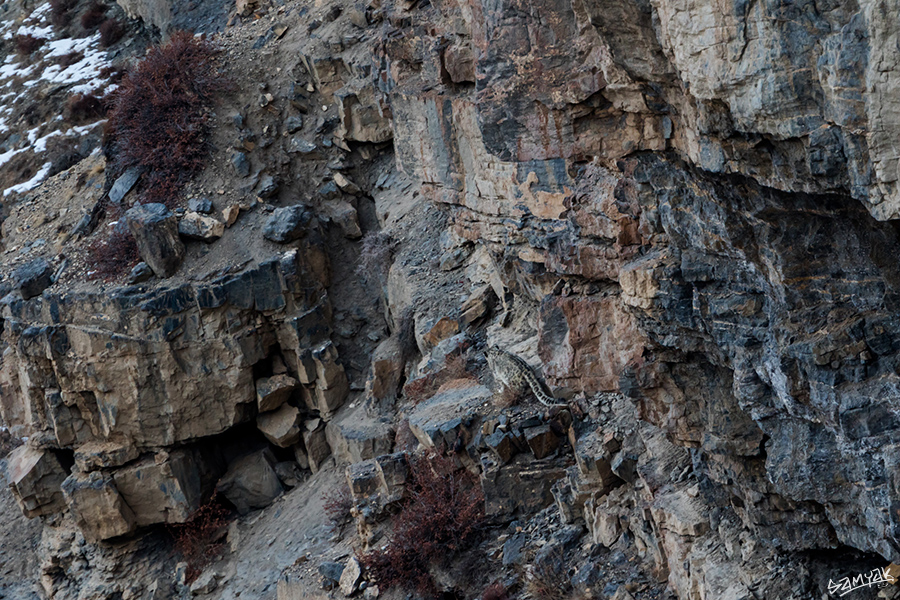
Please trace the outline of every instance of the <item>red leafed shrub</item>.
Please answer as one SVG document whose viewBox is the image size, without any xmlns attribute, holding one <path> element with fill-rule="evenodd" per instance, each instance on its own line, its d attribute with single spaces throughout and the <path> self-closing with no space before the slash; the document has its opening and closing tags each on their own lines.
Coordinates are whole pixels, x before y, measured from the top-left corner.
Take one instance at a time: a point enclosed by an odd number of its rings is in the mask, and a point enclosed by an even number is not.
<svg viewBox="0 0 900 600">
<path fill-rule="evenodd" d="M 62 16 L 68 13 L 77 4 L 77 0 L 50 0 L 51 14 L 54 16 Z"/>
<path fill-rule="evenodd" d="M 93 122 L 105 117 L 107 112 L 107 106 L 104 99 L 99 98 L 93 94 L 75 94 L 67 99 L 64 109 L 64 113 L 68 121 L 73 122 Z"/>
<path fill-rule="evenodd" d="M 80 51 L 74 51 L 58 57 L 56 61 L 62 68 L 66 68 L 70 66 L 79 62 L 84 59 L 84 54 Z"/>
<path fill-rule="evenodd" d="M 488 586 L 482 593 L 482 600 L 509 600 L 508 592 L 505 586 L 499 582 L 495 582 Z"/>
<path fill-rule="evenodd" d="M 113 96 L 107 128 L 106 150 L 114 178 L 130 166 L 141 165 L 148 169 L 141 197 L 142 202 L 160 202 L 172 205 L 185 183 L 203 167 L 208 150 L 208 112 L 216 95 L 229 85 L 218 73 L 213 62 L 217 51 L 209 42 L 195 38 L 188 32 L 176 32 L 165 46 L 152 48 L 145 58 L 126 74 Z"/>
<path fill-rule="evenodd" d="M 100 45 L 104 48 L 108 48 L 117 42 L 123 37 L 125 30 L 117 18 L 108 18 L 99 26 L 100 36 Z"/>
<path fill-rule="evenodd" d="M 44 45 L 47 40 L 43 38 L 39 38 L 29 34 L 25 35 L 17 35 L 13 38 L 18 54 L 24 56 L 28 56 Z"/>
<path fill-rule="evenodd" d="M 186 579 L 187 584 L 192 583 L 223 549 L 224 545 L 222 541 L 232 513 L 219 502 L 215 494 L 203 505 L 184 523 L 169 526 L 169 530 L 175 540 L 175 549 L 187 564 Z"/>
<path fill-rule="evenodd" d="M 106 6 L 95 0 L 82 15 L 81 20 L 82 27 L 88 30 L 93 30 L 106 20 L 105 14 L 107 10 Z"/>
<path fill-rule="evenodd" d="M 430 565 L 438 563 L 471 546 L 476 539 L 484 519 L 484 498 L 476 477 L 465 470 L 457 470 L 450 459 L 432 453 L 410 463 L 409 497 L 395 518 L 394 526 L 386 547 L 368 552 L 359 559 L 379 585 L 388 588 L 396 586 L 414 589 L 424 595 L 436 596 L 436 589 L 429 572 Z"/>
<path fill-rule="evenodd" d="M 140 258 L 135 240 L 121 222 L 105 239 L 100 233 L 96 234 L 88 249 L 88 268 L 91 273 L 90 278 L 108 281 L 118 278 L 137 264 Z"/>
</svg>

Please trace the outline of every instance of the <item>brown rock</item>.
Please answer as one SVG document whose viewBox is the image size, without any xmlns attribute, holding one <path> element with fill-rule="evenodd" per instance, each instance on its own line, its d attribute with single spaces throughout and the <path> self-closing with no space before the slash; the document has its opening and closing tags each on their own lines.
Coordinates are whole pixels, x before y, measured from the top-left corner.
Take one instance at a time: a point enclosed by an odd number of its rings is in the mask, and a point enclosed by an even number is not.
<svg viewBox="0 0 900 600">
<path fill-rule="evenodd" d="M 273 375 L 275 376 L 259 378 L 256 382 L 256 391 L 258 408 L 260 412 L 272 411 L 284 404 L 298 388 L 299 384 L 297 380 L 285 374 Z"/>
<path fill-rule="evenodd" d="M 201 472 L 203 470 L 198 458 L 189 450 L 176 450 L 169 452 L 160 452 L 156 456 L 138 461 L 116 470 L 113 475 L 116 487 L 127 504 L 133 512 L 136 525 L 143 526 L 160 523 L 181 523 L 187 521 L 200 505 L 203 495 Z"/>
<path fill-rule="evenodd" d="M 524 435 L 527 443 L 534 455 L 536 459 L 541 459 L 546 457 L 553 453 L 559 445 L 559 439 L 551 429 L 549 425 L 541 425 L 541 426 L 529 428 L 524 430 Z"/>
<path fill-rule="evenodd" d="M 218 220 L 212 217 L 206 216 L 196 212 L 187 212 L 180 220 L 178 224 L 178 231 L 180 235 L 186 238 L 202 241 L 210 243 L 220 238 L 224 234 L 225 224 Z"/>
<path fill-rule="evenodd" d="M 257 427 L 271 443 L 279 447 L 286 448 L 298 442 L 301 434 L 300 425 L 300 409 L 285 403 L 279 408 L 273 411 L 260 414 L 257 418 Z"/>
<path fill-rule="evenodd" d="M 323 464 L 331 456 L 331 449 L 327 441 L 324 423 L 319 418 L 306 423 L 305 428 L 302 434 L 303 440 L 307 453 L 309 468 L 316 474 Z"/>
<path fill-rule="evenodd" d="M 25 516 L 29 518 L 57 513 L 65 508 L 65 500 L 60 486 L 68 474 L 52 451 L 35 449 L 26 444 L 17 448 L 10 453 L 8 460 L 8 479 L 10 487 Z"/>
<path fill-rule="evenodd" d="M 448 317 L 443 317 L 433 324 L 422 337 L 426 348 L 432 348 L 442 341 L 458 333 L 459 331 L 459 322 Z"/>
<path fill-rule="evenodd" d="M 87 475 L 72 474 L 63 482 L 62 488 L 70 509 L 86 539 L 95 542 L 127 534 L 135 530 L 136 524 L 133 513 L 118 491 L 112 477 L 95 471 Z"/>
<path fill-rule="evenodd" d="M 397 394 L 399 384 L 403 376 L 406 364 L 399 336 L 394 335 L 381 342 L 372 353 L 372 374 L 367 383 L 367 394 L 376 399 L 394 398 Z"/>
</svg>

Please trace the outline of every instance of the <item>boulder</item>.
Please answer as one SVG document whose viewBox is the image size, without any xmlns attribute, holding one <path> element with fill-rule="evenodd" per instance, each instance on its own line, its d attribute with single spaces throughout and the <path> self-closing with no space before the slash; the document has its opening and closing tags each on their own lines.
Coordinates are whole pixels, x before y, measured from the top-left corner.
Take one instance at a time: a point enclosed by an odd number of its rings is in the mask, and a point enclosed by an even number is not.
<svg viewBox="0 0 900 600">
<path fill-rule="evenodd" d="M 88 541 L 96 542 L 130 533 L 136 529 L 136 523 L 134 514 L 117 489 L 112 476 L 95 471 L 87 475 L 73 474 L 63 482 L 62 489 L 69 507 L 79 527 Z"/>
<path fill-rule="evenodd" d="M 282 448 L 286 448 L 298 442 L 301 434 L 300 425 L 300 410 L 288 404 L 284 404 L 279 408 L 273 411 L 260 414 L 257 418 L 257 427 L 271 443 Z"/>
<path fill-rule="evenodd" d="M 27 300 L 41 294 L 45 289 L 51 285 L 53 271 L 51 265 L 43 258 L 38 258 L 16 269 L 13 273 L 16 289 L 18 289 L 22 295 L 23 299 Z"/>
<path fill-rule="evenodd" d="M 172 276 L 176 272 L 184 257 L 185 249 L 178 234 L 178 225 L 176 216 L 163 204 L 152 203 L 137 205 L 127 211 L 125 216 L 129 228 L 136 242 L 140 256 L 150 267 L 157 276 L 163 278 Z"/>
<path fill-rule="evenodd" d="M 296 205 L 276 209 L 272 214 L 266 224 L 263 232 L 264 238 L 277 243 L 287 243 L 298 239 L 305 234 L 312 218 L 312 213 L 304 206 Z"/>
<path fill-rule="evenodd" d="M 273 502 L 284 490 L 273 467 L 275 459 L 270 450 L 265 449 L 236 460 L 229 467 L 226 473 L 217 484 L 216 490 L 235 506 L 239 513 L 243 515 L 253 509 L 264 508 Z"/>
<path fill-rule="evenodd" d="M 373 458 L 377 456 L 389 453 L 393 444 L 393 431 L 389 424 L 358 417 L 357 414 L 352 414 L 339 422 L 333 421 L 327 424 L 325 430 L 328 443 L 337 463 L 353 463 Z"/>
<path fill-rule="evenodd" d="M 13 450 L 8 457 L 7 475 L 10 487 L 24 515 L 29 518 L 57 513 L 64 509 L 66 503 L 61 490 L 61 485 L 68 474 L 53 451 L 33 448 L 26 444 Z"/>
<path fill-rule="evenodd" d="M 539 461 L 531 459 L 528 455 L 520 454 L 509 464 L 500 466 L 491 454 L 484 454 L 481 458 L 483 473 L 481 481 L 485 499 L 485 514 L 490 517 L 507 517 L 517 513 L 524 515 L 536 513 L 554 502 L 552 491 L 553 483 L 566 476 L 566 461 L 562 459 L 543 460 Z"/>
<path fill-rule="evenodd" d="M 299 386 L 297 380 L 285 374 L 279 374 L 274 376 L 261 378 L 256 381 L 257 404 L 260 412 L 264 412 L 273 410 L 285 403 Z"/>
<path fill-rule="evenodd" d="M 336 185 L 345 193 L 356 196 L 360 195 L 363 191 L 356 184 L 342 173 L 337 172 L 333 174 L 333 179 Z"/>
<path fill-rule="evenodd" d="M 245 153 L 241 152 L 234 152 L 231 158 L 231 162 L 236 174 L 241 177 L 247 177 L 250 173 L 250 163 Z"/>
<path fill-rule="evenodd" d="M 179 234 L 189 239 L 203 241 L 209 243 L 219 239 L 224 233 L 225 227 L 224 223 L 212 217 L 205 216 L 197 212 L 187 212 L 180 220 L 178 226 Z"/>
<path fill-rule="evenodd" d="M 537 427 L 532 427 L 524 430 L 524 437 L 535 458 L 540 459 L 547 457 L 554 452 L 559 445 L 559 439 L 551 429 L 549 425 L 545 424 Z"/>
<path fill-rule="evenodd" d="M 150 280 L 154 275 L 152 269 L 148 266 L 146 262 L 140 261 L 130 272 L 127 281 L 130 284 L 138 284 Z"/>
<path fill-rule="evenodd" d="M 170 452 L 159 452 L 155 456 L 146 458 L 117 469 L 113 475 L 117 489 L 133 512 L 136 524 L 142 526 L 160 523 L 184 523 L 200 507 L 203 497 L 201 474 L 204 469 L 197 456 L 188 450 L 174 450 Z"/>
</svg>

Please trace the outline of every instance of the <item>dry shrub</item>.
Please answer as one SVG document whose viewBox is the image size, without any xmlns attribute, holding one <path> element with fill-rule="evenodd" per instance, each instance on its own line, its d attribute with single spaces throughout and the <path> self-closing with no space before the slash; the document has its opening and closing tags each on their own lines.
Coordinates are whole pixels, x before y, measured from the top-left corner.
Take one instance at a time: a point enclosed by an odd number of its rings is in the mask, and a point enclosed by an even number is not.
<svg viewBox="0 0 900 600">
<path fill-rule="evenodd" d="M 108 18 L 99 26 L 100 36 L 100 45 L 104 48 L 108 48 L 118 42 L 124 35 L 125 29 L 118 19 L 114 18 Z"/>
<path fill-rule="evenodd" d="M 361 246 L 357 269 L 357 274 L 363 277 L 374 275 L 382 278 L 387 274 L 397 243 L 390 235 L 382 232 L 373 232 L 369 231 L 361 240 Z"/>
<path fill-rule="evenodd" d="M 97 233 L 95 238 L 88 247 L 88 266 L 91 273 L 90 278 L 110 281 L 118 278 L 131 269 L 139 262 L 140 258 L 135 240 L 121 221 L 106 238 L 101 233 Z"/>
<path fill-rule="evenodd" d="M 452 461 L 435 453 L 411 461 L 408 488 L 409 496 L 394 519 L 394 525 L 386 548 L 370 551 L 359 558 L 361 562 L 382 588 L 399 587 L 417 590 L 420 594 L 436 596 L 436 589 L 430 573 L 430 566 L 449 559 L 472 545 L 476 540 L 484 519 L 484 498 L 476 477 L 466 470 L 456 470 Z"/>
<path fill-rule="evenodd" d="M 43 38 L 39 38 L 29 34 L 24 35 L 18 35 L 14 36 L 13 40 L 18 54 L 25 56 L 29 56 L 45 44 L 47 40 Z"/>
<path fill-rule="evenodd" d="M 459 379 L 474 380 L 475 376 L 467 371 L 467 358 L 465 354 L 451 354 L 445 358 L 445 364 L 442 369 L 410 381 L 403 388 L 403 396 L 414 404 L 417 404 L 432 397 L 448 382 Z"/>
<path fill-rule="evenodd" d="M 105 99 L 99 98 L 93 94 L 75 94 L 67 99 L 64 109 L 65 118 L 69 121 L 74 123 L 93 122 L 103 118 L 106 116 L 108 109 Z"/>
<path fill-rule="evenodd" d="M 56 61 L 62 68 L 66 68 L 70 66 L 79 62 L 84 59 L 84 54 L 80 51 L 74 51 L 58 57 Z"/>
<path fill-rule="evenodd" d="M 351 492 L 348 484 L 345 483 L 333 489 L 327 494 L 322 497 L 323 501 L 323 510 L 334 528 L 339 529 L 351 520 L 351 510 L 353 503 Z"/>
<path fill-rule="evenodd" d="M 111 66 L 106 66 L 99 71 L 98 78 L 106 80 L 113 84 L 119 84 L 125 75 L 125 71 L 119 67 Z"/>
<path fill-rule="evenodd" d="M 571 579 L 567 575 L 565 567 L 565 558 L 561 550 L 555 548 L 549 556 L 528 567 L 526 587 L 529 596 L 536 600 L 564 600 L 568 598 L 571 587 Z"/>
<path fill-rule="evenodd" d="M 106 20 L 105 14 L 108 8 L 95 0 L 82 15 L 81 20 L 81 24 L 84 29 L 89 30 L 95 29 Z"/>
<path fill-rule="evenodd" d="M 77 0 L 50 0 L 51 14 L 56 17 L 61 17 L 65 15 L 73 8 L 77 5 Z"/>
<path fill-rule="evenodd" d="M 231 513 L 213 494 L 209 501 L 199 507 L 191 517 L 184 523 L 169 526 L 169 530 L 175 541 L 175 548 L 187 565 L 185 577 L 188 584 L 192 583 L 202 572 L 204 568 L 214 560 L 224 547 L 223 539 Z"/>
<path fill-rule="evenodd" d="M 505 586 L 500 582 L 494 582 L 485 589 L 482 594 L 482 600 L 509 600 L 508 592 Z"/>
<path fill-rule="evenodd" d="M 227 81 L 218 74 L 213 63 L 217 51 L 209 42 L 195 38 L 188 32 L 176 32 L 165 46 L 152 48 L 144 59 L 123 78 L 119 88 L 114 92 L 107 128 L 107 154 L 111 159 L 113 177 L 117 176 L 129 167 L 139 165 L 147 169 L 141 201 L 146 202 L 159 202 L 172 205 L 186 182 L 203 168 L 208 149 L 208 114 L 216 94 L 229 87 Z"/>
</svg>

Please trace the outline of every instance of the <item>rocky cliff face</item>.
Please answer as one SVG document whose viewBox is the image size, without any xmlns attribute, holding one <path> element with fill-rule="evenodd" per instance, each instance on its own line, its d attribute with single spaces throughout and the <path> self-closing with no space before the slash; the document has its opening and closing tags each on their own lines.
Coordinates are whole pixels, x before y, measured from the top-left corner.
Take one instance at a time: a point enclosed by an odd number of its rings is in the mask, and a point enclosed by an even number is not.
<svg viewBox="0 0 900 600">
<path fill-rule="evenodd" d="M 392 335 L 376 347 L 349 324 L 350 278 L 366 278 L 340 265 L 353 243 L 316 231 L 273 256 L 213 279 L 73 292 L 54 286 L 28 301 L 13 294 L 4 300 L 0 394 L 3 422 L 32 436 L 10 459 L 12 483 L 25 513 L 105 547 L 152 524 L 184 522 L 217 485 L 241 512 L 264 506 L 282 489 L 273 466 L 292 452 L 299 467 L 319 471 L 330 453 L 350 482 L 360 544 L 375 543 L 390 505 L 403 496 L 402 453 L 412 446 L 453 448 L 463 466 L 480 475 L 488 514 L 498 522 L 534 520 L 502 546 L 503 567 L 512 569 L 545 542 L 570 560 L 573 593 L 589 597 L 660 597 L 664 589 L 678 598 L 821 597 L 840 569 L 858 571 L 900 560 L 900 337 L 899 192 L 897 23 L 892 2 L 710 3 L 672 0 L 408 1 L 306 6 L 240 2 L 230 21 L 279 65 L 255 114 L 245 116 L 266 133 L 240 146 L 282 179 L 281 203 L 303 202 L 348 239 L 379 226 L 396 239 L 388 274 L 368 273 L 366 294 L 383 294 L 384 324 Z M 571 411 L 494 410 L 489 390 L 442 366 L 445 357 L 487 342 L 514 349 L 532 362 Z M 597 583 L 625 576 L 613 558 L 602 569 L 596 553 L 632 557 L 648 583 L 621 593 Z M 51 559 L 44 564 L 48 594 L 85 593 Z M 126 10 L 167 28 L 169 3 L 122 3 Z M 312 594 L 302 577 L 289 569 L 277 587 L 280 600 Z M 253 191 L 261 172 L 239 180 L 219 169 L 203 181 Z M 270 473 L 262 499 L 248 492 L 240 470 Z M 284 125 L 302 105 L 308 149 Z M 435 389 L 415 403 L 410 382 Z M 416 348 L 404 347 L 402 323 L 407 322 Z M 323 174 L 327 191 L 303 190 Z M 283 24 L 304 32 L 280 42 Z M 329 278 L 328 255 L 341 277 Z"/>
</svg>

